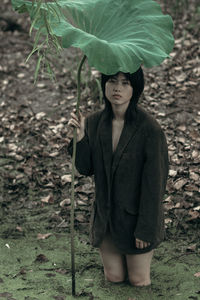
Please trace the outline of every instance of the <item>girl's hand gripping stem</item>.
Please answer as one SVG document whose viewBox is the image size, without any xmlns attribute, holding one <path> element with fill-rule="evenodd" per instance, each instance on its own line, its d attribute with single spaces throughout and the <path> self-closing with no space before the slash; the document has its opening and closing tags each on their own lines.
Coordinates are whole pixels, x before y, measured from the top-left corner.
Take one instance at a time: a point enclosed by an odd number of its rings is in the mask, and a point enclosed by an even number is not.
<svg viewBox="0 0 200 300">
<path fill-rule="evenodd" d="M 75 113 L 75 112 L 74 110 L 71 114 L 71 117 L 68 123 L 68 125 L 72 127 L 77 128 L 77 142 L 78 142 L 84 137 L 85 133 L 85 118 L 79 111 L 79 113 L 78 117 Z"/>
</svg>

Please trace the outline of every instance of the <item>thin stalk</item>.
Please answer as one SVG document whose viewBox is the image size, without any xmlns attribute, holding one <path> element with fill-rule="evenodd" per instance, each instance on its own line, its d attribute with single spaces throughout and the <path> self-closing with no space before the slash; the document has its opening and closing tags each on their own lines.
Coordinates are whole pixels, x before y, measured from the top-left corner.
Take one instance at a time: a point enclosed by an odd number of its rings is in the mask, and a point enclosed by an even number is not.
<svg viewBox="0 0 200 300">
<path fill-rule="evenodd" d="M 164 13 L 167 13 L 167 0 L 164 0 Z"/>
<path fill-rule="evenodd" d="M 72 176 L 71 189 L 71 205 L 70 224 L 71 246 L 71 264 L 72 284 L 72 295 L 74 296 L 76 295 L 75 288 L 75 256 L 74 237 L 74 199 L 75 189 L 74 185 L 75 175 L 75 165 L 76 151 L 77 135 L 77 131 L 75 127 L 73 134 L 73 145 L 72 164 L 72 171 L 71 178 Z M 80 97 L 80 92 L 81 74 L 81 70 L 86 58 L 85 54 L 81 61 L 78 69 L 77 78 L 77 97 L 76 112 L 77 116 L 79 115 Z"/>
<path fill-rule="evenodd" d="M 99 80 L 99 79 L 96 78 L 95 80 L 96 80 L 98 90 L 99 94 L 99 102 L 101 106 L 103 103 L 103 96 L 101 88 L 101 84 Z"/>
</svg>

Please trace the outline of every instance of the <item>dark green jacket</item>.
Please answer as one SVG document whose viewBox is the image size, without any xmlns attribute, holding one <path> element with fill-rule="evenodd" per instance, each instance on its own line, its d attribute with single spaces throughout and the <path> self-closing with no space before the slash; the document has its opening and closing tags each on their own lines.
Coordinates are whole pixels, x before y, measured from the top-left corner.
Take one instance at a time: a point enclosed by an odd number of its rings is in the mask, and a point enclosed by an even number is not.
<svg viewBox="0 0 200 300">
<path fill-rule="evenodd" d="M 140 108 L 137 108 L 134 119 L 130 122 L 125 123 L 116 151 L 112 154 L 112 120 L 104 110 L 93 114 L 86 119 L 85 137 L 77 143 L 76 168 L 81 174 L 89 176 L 94 174 L 95 186 L 95 197 L 91 219 L 91 242 L 93 246 L 98 247 L 102 241 L 108 226 L 117 247 L 124 253 L 144 253 L 156 247 L 164 238 L 164 217 L 162 200 L 164 195 L 168 173 L 168 156 L 166 140 L 163 132 L 159 124 L 148 114 Z M 135 237 L 151 243 L 151 246 L 142 251 L 135 248 Z M 71 144 L 69 148 L 70 154 L 72 151 Z"/>
</svg>

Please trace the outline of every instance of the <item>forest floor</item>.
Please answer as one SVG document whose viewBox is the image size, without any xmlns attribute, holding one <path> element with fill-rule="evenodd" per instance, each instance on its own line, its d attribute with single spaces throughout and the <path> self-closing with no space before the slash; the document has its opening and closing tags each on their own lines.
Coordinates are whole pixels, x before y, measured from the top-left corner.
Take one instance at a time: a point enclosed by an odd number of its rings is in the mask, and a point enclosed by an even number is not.
<svg viewBox="0 0 200 300">
<path fill-rule="evenodd" d="M 55 66 L 56 81 L 52 82 L 43 73 L 34 86 L 34 73 L 37 57 L 33 56 L 26 64 L 26 58 L 32 49 L 33 40 L 28 33 L 30 24 L 27 16 L 19 15 L 13 11 L 9 0 L 2 0 L 0 16 L 0 188 L 0 299 L 15 300 L 72 300 L 71 294 L 70 253 L 70 237 L 69 226 L 70 208 L 71 160 L 67 152 L 68 121 L 70 113 L 75 106 L 76 98 L 76 70 L 82 54 L 76 49 L 65 50 L 60 58 L 52 61 Z M 164 201 L 165 211 L 166 239 L 155 251 L 152 266 L 152 288 L 135 288 L 126 283 L 115 285 L 105 281 L 98 251 L 90 246 L 88 236 L 88 227 L 90 212 L 90 205 L 94 196 L 93 179 L 76 174 L 76 210 L 75 215 L 76 237 L 75 243 L 76 251 L 76 281 L 77 298 L 90 300 L 94 299 L 107 300 L 145 300 L 170 299 L 175 300 L 200 299 L 200 172 L 199 168 L 200 156 L 200 87 L 199 83 L 200 69 L 199 29 L 197 21 L 200 15 L 200 8 L 195 0 L 191 0 L 187 8 L 187 1 L 180 1 L 182 6 L 178 7 L 177 1 L 165 1 L 166 9 L 173 17 L 174 23 L 175 46 L 170 58 L 160 66 L 145 71 L 146 85 L 140 104 L 156 118 L 166 133 L 169 149 L 170 169 L 167 189 Z M 86 65 L 83 71 L 82 94 L 82 111 L 86 115 L 101 108 L 101 98 L 96 80 L 100 74 Z"/>
</svg>

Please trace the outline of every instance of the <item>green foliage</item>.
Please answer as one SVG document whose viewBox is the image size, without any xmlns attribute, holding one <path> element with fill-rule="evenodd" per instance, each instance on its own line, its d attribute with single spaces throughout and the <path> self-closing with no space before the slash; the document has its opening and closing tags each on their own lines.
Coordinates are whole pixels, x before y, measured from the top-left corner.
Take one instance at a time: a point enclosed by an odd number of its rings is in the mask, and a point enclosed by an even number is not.
<svg viewBox="0 0 200 300">
<path fill-rule="evenodd" d="M 48 39 L 45 43 L 49 47 L 49 40 L 58 51 L 61 45 L 66 48 L 73 46 L 81 49 L 88 58 L 89 65 L 94 67 L 101 72 L 107 74 L 112 74 L 118 71 L 129 72 L 133 72 L 137 70 L 142 63 L 146 68 L 158 65 L 168 56 L 173 47 L 173 39 L 172 32 L 173 26 L 171 17 L 167 15 L 163 15 L 160 7 L 155 1 L 149 0 L 116 0 L 73 0 L 75 1 L 60 0 L 52 2 L 44 2 L 44 0 L 39 0 L 34 2 L 22 0 L 12 0 L 13 7 L 20 12 L 27 11 L 30 15 L 32 21 L 31 32 L 33 27 L 37 29 L 42 34 L 47 35 Z M 37 35 L 36 39 L 35 48 L 39 38 Z M 41 45 L 43 49 L 45 45 Z"/>
<path fill-rule="evenodd" d="M 33 33 L 33 29 L 36 28 L 37 30 L 34 37 L 34 41 L 33 48 L 31 52 L 27 57 L 26 61 L 28 61 L 33 54 L 37 54 L 38 58 L 35 71 L 34 78 L 34 82 L 36 82 L 40 69 L 43 68 L 47 73 L 51 79 L 54 79 L 54 74 L 51 62 L 49 57 L 53 57 L 57 56 L 58 58 L 60 52 L 62 49 L 61 43 L 58 37 L 53 33 L 49 19 L 49 15 L 53 14 L 52 15 L 59 20 L 59 16 L 54 8 L 48 5 L 45 0 L 32 0 L 32 2 L 29 1 L 30 7 L 29 5 L 30 10 L 31 22 L 32 22 L 30 27 L 29 34 L 32 35 Z M 21 5 L 21 1 L 17 0 L 12 2 L 13 6 L 17 5 L 16 6 L 19 13 L 27 12 L 27 7 L 25 3 Z M 37 24 L 39 24 L 41 19 L 44 21 L 37 28 Z M 57 1 L 54 1 L 55 5 L 58 7 Z M 45 2 L 45 9 L 42 8 Z"/>
</svg>

